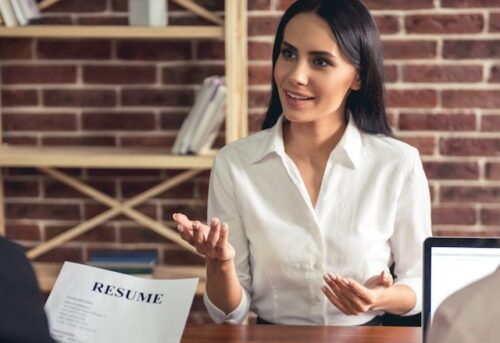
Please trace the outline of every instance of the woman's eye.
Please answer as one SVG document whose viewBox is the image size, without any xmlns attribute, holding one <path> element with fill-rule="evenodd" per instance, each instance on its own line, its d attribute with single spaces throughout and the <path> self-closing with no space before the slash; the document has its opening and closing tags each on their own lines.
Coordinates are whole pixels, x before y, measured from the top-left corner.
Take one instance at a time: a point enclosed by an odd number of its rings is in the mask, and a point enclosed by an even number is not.
<svg viewBox="0 0 500 343">
<path fill-rule="evenodd" d="M 282 56 L 288 59 L 294 57 L 294 53 L 289 49 L 285 48 L 282 48 L 281 51 Z"/>
<path fill-rule="evenodd" d="M 315 66 L 322 67 L 326 67 L 330 64 L 326 59 L 322 58 L 315 58 L 313 59 L 313 63 Z"/>
</svg>

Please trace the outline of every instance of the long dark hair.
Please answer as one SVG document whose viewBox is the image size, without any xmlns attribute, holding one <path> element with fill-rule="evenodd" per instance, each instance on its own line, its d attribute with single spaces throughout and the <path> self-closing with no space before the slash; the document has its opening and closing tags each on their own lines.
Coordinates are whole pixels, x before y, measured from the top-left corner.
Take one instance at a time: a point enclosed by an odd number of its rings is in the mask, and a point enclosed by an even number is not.
<svg viewBox="0 0 500 343">
<path fill-rule="evenodd" d="M 373 19 L 365 5 L 359 0 L 296 0 L 285 12 L 278 26 L 273 48 L 272 62 L 273 72 L 280 53 L 285 27 L 294 16 L 301 13 L 314 13 L 326 21 L 330 27 L 338 43 L 342 54 L 358 71 L 361 82 L 361 88 L 357 91 L 351 91 L 346 101 L 346 117 L 350 111 L 357 127 L 364 132 L 392 136 L 392 131 L 387 121 L 384 102 L 383 71 L 383 63 L 379 33 Z M 271 97 L 268 109 L 263 124 L 262 129 L 270 128 L 275 124 L 282 112 L 277 86 L 273 75 Z"/>
</svg>

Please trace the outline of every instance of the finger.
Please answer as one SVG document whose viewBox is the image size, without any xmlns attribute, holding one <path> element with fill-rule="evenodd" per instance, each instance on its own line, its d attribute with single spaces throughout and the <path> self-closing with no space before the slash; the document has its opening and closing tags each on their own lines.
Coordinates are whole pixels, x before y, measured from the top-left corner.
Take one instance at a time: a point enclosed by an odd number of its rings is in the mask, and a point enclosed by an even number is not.
<svg viewBox="0 0 500 343">
<path fill-rule="evenodd" d="M 181 213 L 174 213 L 172 217 L 176 223 L 186 228 L 192 229 L 192 224 L 193 222 L 185 215 Z"/>
<path fill-rule="evenodd" d="M 322 286 L 321 288 L 324 294 L 326 295 L 330 302 L 346 315 L 353 315 L 353 313 L 343 305 L 339 299 L 331 289 L 327 286 Z"/>
<path fill-rule="evenodd" d="M 217 245 L 217 247 L 222 248 L 228 244 L 228 232 L 229 230 L 228 225 L 227 223 L 223 223 L 221 229 L 220 236 Z"/>
<path fill-rule="evenodd" d="M 177 225 L 177 229 L 180 233 L 182 239 L 193 245 L 193 235 L 192 231 L 189 230 L 180 225 Z"/>
<path fill-rule="evenodd" d="M 335 292 L 341 302 L 355 314 L 357 314 L 361 312 L 365 312 L 364 305 L 365 307 L 364 301 L 355 294 L 350 288 L 348 283 L 346 283 L 345 279 L 333 273 L 329 273 L 329 277 L 330 281 L 328 283 Z"/>
<path fill-rule="evenodd" d="M 372 303 L 373 300 L 370 291 L 364 286 L 355 280 L 351 279 L 347 279 L 349 284 L 350 289 L 360 298 L 367 303 Z"/>
<path fill-rule="evenodd" d="M 212 218 L 210 228 L 210 230 L 206 240 L 207 248 L 212 249 L 214 249 L 217 245 L 218 240 L 219 242 L 220 232 L 220 221 L 216 218 Z"/>
<path fill-rule="evenodd" d="M 392 286 L 393 282 L 393 278 L 391 274 L 385 271 L 382 271 L 381 274 L 381 283 L 384 287 L 388 287 Z"/>
<path fill-rule="evenodd" d="M 193 240 L 196 245 L 199 246 L 203 244 L 205 240 L 203 233 L 200 228 L 200 224 L 198 221 L 194 221 L 196 222 L 193 222 Z"/>
</svg>

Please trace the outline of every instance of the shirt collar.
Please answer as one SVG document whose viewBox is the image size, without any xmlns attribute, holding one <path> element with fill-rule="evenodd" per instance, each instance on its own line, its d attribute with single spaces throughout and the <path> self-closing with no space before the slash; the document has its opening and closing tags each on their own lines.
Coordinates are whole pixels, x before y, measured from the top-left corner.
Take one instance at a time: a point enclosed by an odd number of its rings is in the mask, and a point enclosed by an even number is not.
<svg viewBox="0 0 500 343">
<path fill-rule="evenodd" d="M 330 158 L 337 153 L 345 155 L 351 167 L 356 168 L 361 160 L 362 140 L 361 133 L 351 116 L 347 126 L 341 139 L 331 154 Z M 264 136 L 261 146 L 257 148 L 251 162 L 254 163 L 259 161 L 271 153 L 275 153 L 282 156 L 285 154 L 283 135 L 283 115 L 280 115 L 275 125 L 268 129 L 268 134 Z"/>
</svg>

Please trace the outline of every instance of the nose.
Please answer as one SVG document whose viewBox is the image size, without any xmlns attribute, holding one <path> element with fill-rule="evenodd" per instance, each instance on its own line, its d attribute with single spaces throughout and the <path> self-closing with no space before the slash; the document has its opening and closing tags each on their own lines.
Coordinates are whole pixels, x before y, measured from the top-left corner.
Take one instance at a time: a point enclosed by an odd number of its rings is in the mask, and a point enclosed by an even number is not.
<svg viewBox="0 0 500 343">
<path fill-rule="evenodd" d="M 307 63 L 301 62 L 302 61 L 297 61 L 290 70 L 288 77 L 290 82 L 291 83 L 295 85 L 307 85 L 308 83 L 309 75 L 308 77 L 309 72 L 308 68 Z"/>
</svg>

